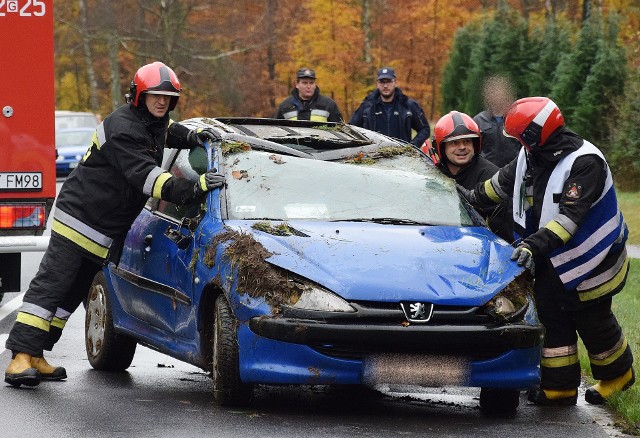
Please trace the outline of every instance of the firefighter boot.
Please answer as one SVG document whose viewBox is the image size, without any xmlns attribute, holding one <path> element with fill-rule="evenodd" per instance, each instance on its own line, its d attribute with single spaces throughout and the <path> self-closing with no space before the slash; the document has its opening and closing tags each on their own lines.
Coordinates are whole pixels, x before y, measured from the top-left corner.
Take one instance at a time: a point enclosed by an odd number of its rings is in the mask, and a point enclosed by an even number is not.
<svg viewBox="0 0 640 438">
<path fill-rule="evenodd" d="M 44 357 L 31 357 L 31 363 L 32 367 L 36 369 L 38 378 L 41 380 L 46 380 L 53 381 L 62 380 L 67 378 L 66 369 L 62 367 L 54 367 L 49 364 Z"/>
<path fill-rule="evenodd" d="M 5 382 L 13 386 L 18 387 L 22 385 L 30 386 L 34 386 L 38 385 L 40 381 L 37 370 L 31 365 L 31 361 L 32 357 L 28 353 L 19 352 L 15 353 L 5 373 Z"/>
<path fill-rule="evenodd" d="M 551 406 L 572 406 L 577 404 L 577 389 L 559 390 L 537 388 L 529 390 L 528 400 L 536 405 Z"/>
<path fill-rule="evenodd" d="M 602 380 L 595 385 L 590 387 L 586 390 L 585 399 L 588 403 L 598 405 L 604 404 L 609 399 L 613 393 L 620 391 L 624 391 L 630 388 L 635 382 L 635 373 L 632 367 L 623 374 L 623 375 L 611 380 Z"/>
</svg>

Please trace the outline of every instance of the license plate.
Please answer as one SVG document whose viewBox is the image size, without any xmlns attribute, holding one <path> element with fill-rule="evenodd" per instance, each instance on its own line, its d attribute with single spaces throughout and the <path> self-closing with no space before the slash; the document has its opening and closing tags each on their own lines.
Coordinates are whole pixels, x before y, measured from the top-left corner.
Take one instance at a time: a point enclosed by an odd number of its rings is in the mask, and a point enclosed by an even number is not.
<svg viewBox="0 0 640 438">
<path fill-rule="evenodd" d="M 0 172 L 0 191 L 36 191 L 42 189 L 42 172 Z"/>
</svg>

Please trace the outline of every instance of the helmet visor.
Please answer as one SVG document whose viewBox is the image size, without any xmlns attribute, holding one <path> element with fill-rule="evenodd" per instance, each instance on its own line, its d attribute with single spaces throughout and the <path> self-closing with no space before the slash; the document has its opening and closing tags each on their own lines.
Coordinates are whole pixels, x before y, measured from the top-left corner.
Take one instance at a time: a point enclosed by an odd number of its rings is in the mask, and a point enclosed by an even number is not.
<svg viewBox="0 0 640 438">
<path fill-rule="evenodd" d="M 180 94 L 179 92 L 160 90 L 146 90 L 145 92 L 149 94 L 162 95 L 175 96 L 179 96 Z"/>
</svg>

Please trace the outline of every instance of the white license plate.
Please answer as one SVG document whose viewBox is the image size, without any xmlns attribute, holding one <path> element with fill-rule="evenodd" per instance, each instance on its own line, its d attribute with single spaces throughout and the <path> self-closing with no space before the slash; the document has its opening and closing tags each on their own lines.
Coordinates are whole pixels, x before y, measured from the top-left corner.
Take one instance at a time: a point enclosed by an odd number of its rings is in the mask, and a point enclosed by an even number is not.
<svg viewBox="0 0 640 438">
<path fill-rule="evenodd" d="M 42 190 L 42 172 L 0 172 L 0 191 L 27 191 Z"/>
</svg>

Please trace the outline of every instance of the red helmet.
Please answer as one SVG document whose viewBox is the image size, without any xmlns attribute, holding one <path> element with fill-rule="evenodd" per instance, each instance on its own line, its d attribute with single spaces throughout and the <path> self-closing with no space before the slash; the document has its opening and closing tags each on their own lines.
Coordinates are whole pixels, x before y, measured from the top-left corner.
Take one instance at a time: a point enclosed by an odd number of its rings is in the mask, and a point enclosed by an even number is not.
<svg viewBox="0 0 640 438">
<path fill-rule="evenodd" d="M 181 89 L 180 83 L 174 71 L 161 62 L 155 62 L 145 65 L 138 69 L 130 86 L 130 92 L 129 96 L 134 106 L 138 106 L 140 102 L 140 97 L 143 93 L 167 95 L 172 96 L 169 106 L 169 111 L 173 110 L 177 104 Z"/>
<path fill-rule="evenodd" d="M 475 154 L 480 153 L 481 147 L 481 142 L 480 129 L 474 120 L 466 114 L 456 111 L 452 111 L 441 118 L 436 124 L 434 130 L 434 141 L 437 153 L 441 161 L 445 155 L 442 147 L 443 143 L 455 140 L 468 138 L 472 139 L 474 146 Z"/>
<path fill-rule="evenodd" d="M 564 119 L 557 105 L 550 99 L 546 97 L 528 97 L 516 101 L 511 107 L 505 116 L 504 125 L 504 129 L 505 135 L 516 138 L 530 151 L 542 147 L 552 134 L 558 129 L 564 126 Z"/>
</svg>

